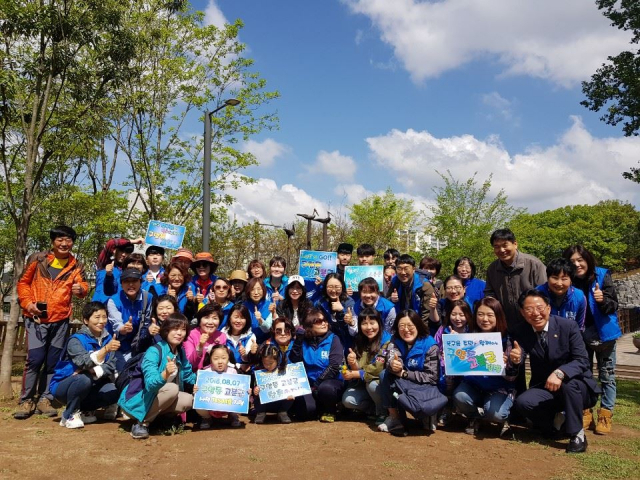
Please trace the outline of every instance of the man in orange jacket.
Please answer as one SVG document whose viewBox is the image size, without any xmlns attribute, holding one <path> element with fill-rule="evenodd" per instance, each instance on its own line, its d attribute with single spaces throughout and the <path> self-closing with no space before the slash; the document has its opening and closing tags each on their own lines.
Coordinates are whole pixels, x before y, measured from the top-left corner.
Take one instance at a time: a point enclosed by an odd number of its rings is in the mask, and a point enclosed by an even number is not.
<svg viewBox="0 0 640 480">
<path fill-rule="evenodd" d="M 51 416 L 57 415 L 57 411 L 51 404 L 52 397 L 49 392 L 49 383 L 68 336 L 72 295 L 82 298 L 88 293 L 88 286 L 83 267 L 70 252 L 76 238 L 76 233 L 72 228 L 65 226 L 57 226 L 50 231 L 52 246 L 50 251 L 32 254 L 28 259 L 25 268 L 17 285 L 19 302 L 22 308 L 27 336 L 27 358 L 25 366 L 20 403 L 14 415 L 15 419 L 25 419 L 35 413 Z"/>
</svg>

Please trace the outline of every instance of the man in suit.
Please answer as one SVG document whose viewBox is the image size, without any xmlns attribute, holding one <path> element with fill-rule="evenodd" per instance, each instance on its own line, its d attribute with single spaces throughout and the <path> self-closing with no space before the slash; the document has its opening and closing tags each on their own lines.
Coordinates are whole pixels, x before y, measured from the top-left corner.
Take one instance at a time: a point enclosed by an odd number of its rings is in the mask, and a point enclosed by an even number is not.
<svg viewBox="0 0 640 480">
<path fill-rule="evenodd" d="M 590 370 L 586 349 L 577 322 L 550 314 L 551 310 L 548 297 L 538 290 L 532 289 L 523 292 L 519 300 L 520 311 L 527 323 L 515 333 L 515 343 L 510 355 L 513 363 L 521 362 L 526 354 L 530 355 L 531 377 L 529 389 L 516 398 L 515 407 L 545 433 L 551 436 L 557 432 L 552 425 L 556 413 L 564 411 L 565 416 L 564 429 L 570 440 L 566 449 L 567 453 L 578 453 L 586 451 L 587 441 L 582 422 L 583 409 L 591 407 L 596 403 L 599 390 Z"/>
</svg>

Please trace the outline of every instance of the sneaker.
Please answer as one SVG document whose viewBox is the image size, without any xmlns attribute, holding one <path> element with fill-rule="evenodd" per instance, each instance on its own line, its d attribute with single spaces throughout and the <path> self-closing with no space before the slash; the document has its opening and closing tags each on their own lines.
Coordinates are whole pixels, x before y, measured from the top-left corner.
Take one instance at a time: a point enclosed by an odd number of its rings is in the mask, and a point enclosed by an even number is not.
<svg viewBox="0 0 640 480">
<path fill-rule="evenodd" d="M 79 415 L 81 419 L 84 424 L 89 424 L 97 422 L 97 418 L 94 411 L 86 411 L 88 412 L 83 412 Z"/>
<path fill-rule="evenodd" d="M 281 424 L 288 424 L 292 423 L 291 419 L 288 415 L 287 412 L 278 412 L 278 418 Z"/>
<path fill-rule="evenodd" d="M 378 415 L 375 420 L 375 425 L 378 426 L 384 423 L 386 418 L 386 416 L 384 415 Z"/>
<path fill-rule="evenodd" d="M 254 421 L 255 424 L 264 424 L 266 419 L 266 413 L 262 412 L 256 415 Z"/>
<path fill-rule="evenodd" d="M 445 411 L 440 414 L 438 418 L 437 426 L 440 427 L 445 427 L 449 421 L 449 413 Z"/>
<path fill-rule="evenodd" d="M 602 435 L 610 433 L 612 430 L 612 412 L 605 408 L 601 408 L 597 410 L 598 415 L 597 424 L 595 428 L 595 433 Z"/>
<path fill-rule="evenodd" d="M 229 414 L 229 419 L 231 420 L 230 425 L 233 428 L 239 428 L 243 426 L 243 424 L 240 420 L 237 414 Z"/>
<path fill-rule="evenodd" d="M 199 423 L 199 429 L 202 430 L 207 430 L 211 428 L 211 419 L 209 418 L 201 418 L 200 422 Z"/>
<path fill-rule="evenodd" d="M 63 415 L 60 422 L 60 426 L 65 427 L 69 429 L 84 428 L 84 423 L 82 419 L 82 413 L 79 411 L 75 411 L 70 417 L 65 419 Z"/>
<path fill-rule="evenodd" d="M 402 423 L 400 420 L 393 417 L 390 414 L 384 421 L 383 423 L 378 426 L 378 431 L 390 433 L 396 428 L 397 431 L 398 427 L 403 428 Z"/>
<path fill-rule="evenodd" d="M 335 421 L 335 415 L 331 413 L 324 413 L 320 418 L 320 422 L 327 423 L 334 423 Z"/>
<path fill-rule="evenodd" d="M 502 424 L 501 429 L 499 434 L 499 438 L 506 438 L 510 433 L 510 426 L 509 422 L 506 421 Z"/>
<path fill-rule="evenodd" d="M 117 418 L 118 410 L 118 403 L 110 405 L 109 406 L 105 408 L 103 415 L 103 419 L 109 421 L 113 421 Z"/>
<path fill-rule="evenodd" d="M 133 438 L 136 439 L 145 439 L 149 437 L 149 434 L 148 427 L 145 423 L 141 423 L 139 422 L 135 424 L 134 424 L 132 428 L 130 433 Z"/>
<path fill-rule="evenodd" d="M 20 403 L 17 408 L 13 415 L 14 418 L 20 420 L 28 418 L 35 413 L 36 407 L 35 403 L 30 399 L 29 399 Z"/>
<path fill-rule="evenodd" d="M 53 407 L 50 400 L 47 397 L 43 396 L 38 400 L 36 407 L 36 411 L 43 415 L 50 417 L 54 417 L 58 415 L 57 409 Z"/>
<path fill-rule="evenodd" d="M 480 424 L 479 419 L 475 418 L 474 418 L 469 421 L 469 422 L 466 428 L 465 429 L 465 433 L 469 435 L 476 435 L 479 431 Z"/>
</svg>

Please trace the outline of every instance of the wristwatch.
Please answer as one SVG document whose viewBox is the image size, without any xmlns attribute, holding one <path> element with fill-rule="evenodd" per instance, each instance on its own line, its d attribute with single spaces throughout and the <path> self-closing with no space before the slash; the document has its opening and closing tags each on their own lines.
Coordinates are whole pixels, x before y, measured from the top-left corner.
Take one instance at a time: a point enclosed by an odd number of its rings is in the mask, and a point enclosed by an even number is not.
<svg viewBox="0 0 640 480">
<path fill-rule="evenodd" d="M 406 379 L 408 376 L 408 372 L 407 370 L 403 370 L 401 374 L 401 378 Z"/>
<path fill-rule="evenodd" d="M 561 380 L 564 380 L 565 375 L 564 372 L 559 369 L 555 369 L 553 373 Z"/>
</svg>

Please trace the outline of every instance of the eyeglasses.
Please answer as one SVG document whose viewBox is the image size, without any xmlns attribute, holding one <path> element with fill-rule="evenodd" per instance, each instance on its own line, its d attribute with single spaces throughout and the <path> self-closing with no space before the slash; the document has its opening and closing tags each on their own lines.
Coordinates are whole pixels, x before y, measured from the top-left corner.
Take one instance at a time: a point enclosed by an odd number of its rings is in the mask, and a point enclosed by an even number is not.
<svg viewBox="0 0 640 480">
<path fill-rule="evenodd" d="M 331 291 L 337 291 L 342 290 L 342 286 L 328 286 L 327 285 L 326 290 Z"/>
<path fill-rule="evenodd" d="M 406 267 L 397 267 L 396 271 L 398 272 L 396 273 L 410 273 L 413 269 L 413 267 L 408 266 Z"/>
<path fill-rule="evenodd" d="M 216 290 L 227 290 L 230 288 L 226 285 L 218 285 L 213 287 Z"/>
<path fill-rule="evenodd" d="M 462 291 L 463 289 L 463 287 L 461 286 L 456 286 L 454 287 L 446 287 L 445 290 L 449 292 L 454 291 Z"/>
<path fill-rule="evenodd" d="M 539 305 L 535 307 L 528 307 L 523 309 L 524 312 L 528 315 L 530 315 L 537 312 L 538 313 L 542 313 L 547 309 L 548 305 Z"/>
<path fill-rule="evenodd" d="M 415 325 L 411 324 L 399 324 L 398 326 L 398 330 L 411 331 L 417 330 L 416 329 Z"/>
<path fill-rule="evenodd" d="M 169 275 L 168 279 L 169 278 L 171 280 L 181 280 L 185 278 L 180 274 L 172 274 L 174 275 Z"/>
</svg>

